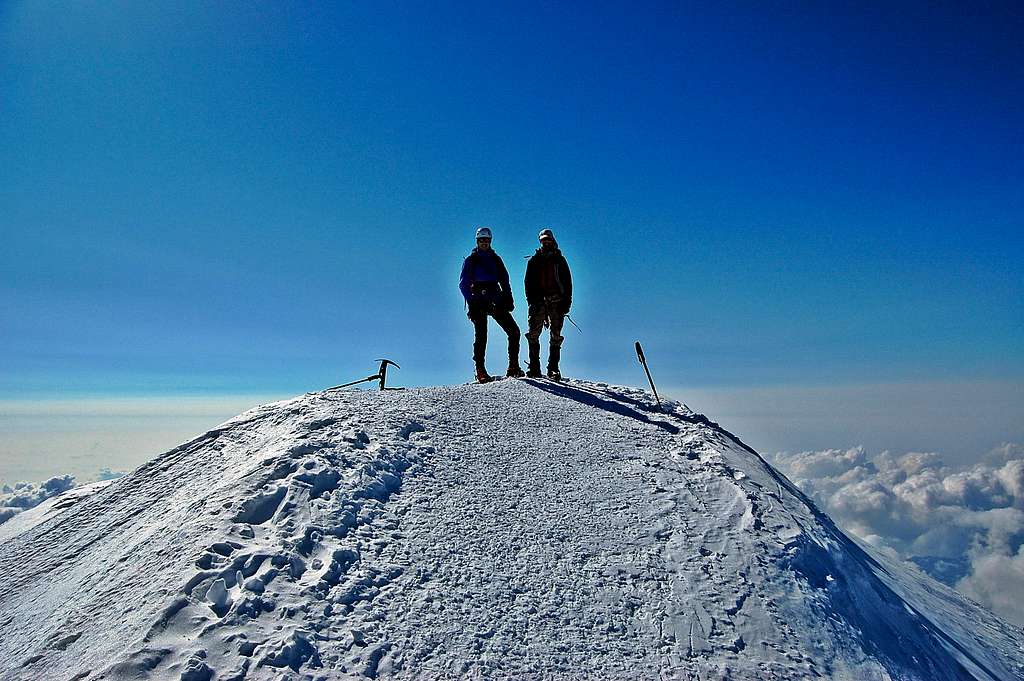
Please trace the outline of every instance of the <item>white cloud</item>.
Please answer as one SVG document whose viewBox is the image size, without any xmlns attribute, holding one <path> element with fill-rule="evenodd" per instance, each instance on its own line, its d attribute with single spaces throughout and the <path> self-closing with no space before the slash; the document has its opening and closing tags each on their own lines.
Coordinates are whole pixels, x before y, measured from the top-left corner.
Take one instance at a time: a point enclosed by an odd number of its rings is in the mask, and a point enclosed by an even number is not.
<svg viewBox="0 0 1024 681">
<path fill-rule="evenodd" d="M 57 496 L 75 487 L 75 478 L 72 474 L 53 477 L 41 483 L 18 482 L 12 487 L 7 484 L 0 486 L 0 525 L 21 512 L 37 506 L 47 500 Z M 118 479 L 126 474 L 122 471 L 113 471 L 105 466 L 96 475 L 97 481 L 108 481 Z"/>
<path fill-rule="evenodd" d="M 101 469 L 97 475 L 97 480 L 101 481 L 112 480 L 119 478 L 126 474 L 122 471 L 113 471 L 109 468 L 105 467 L 106 468 Z"/>
<path fill-rule="evenodd" d="M 74 486 L 74 477 L 69 475 L 53 477 L 39 484 L 20 482 L 12 487 L 5 485 L 0 489 L 0 523 L 4 522 L 23 510 L 35 507 L 44 501 L 60 494 Z"/>
<path fill-rule="evenodd" d="M 994 610 L 1002 614 L 1008 619 L 1020 623 L 1024 622 L 1024 601 L 1021 597 L 1021 588 L 1024 583 L 1024 547 L 1011 556 L 996 554 L 981 555 L 974 560 L 972 573 L 958 582 L 955 588 L 978 601 L 987 604 Z"/>
<path fill-rule="evenodd" d="M 890 548 L 1014 622 L 1024 624 L 1024 446 L 1008 442 L 988 453 L 979 464 L 949 468 L 936 453 L 913 452 L 897 455 L 887 451 L 870 458 L 862 447 L 776 454 L 773 463 L 807 493 L 842 526 L 874 546 Z"/>
</svg>

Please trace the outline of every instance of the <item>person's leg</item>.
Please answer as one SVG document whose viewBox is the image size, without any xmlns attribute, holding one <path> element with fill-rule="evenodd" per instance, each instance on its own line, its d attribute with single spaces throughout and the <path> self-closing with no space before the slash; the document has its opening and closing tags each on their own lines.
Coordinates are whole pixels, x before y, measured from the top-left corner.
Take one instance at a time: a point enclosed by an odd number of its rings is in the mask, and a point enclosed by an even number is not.
<svg viewBox="0 0 1024 681">
<path fill-rule="evenodd" d="M 549 333 L 550 339 L 550 343 L 548 363 L 547 367 L 549 376 L 553 374 L 560 376 L 559 364 L 560 360 L 560 351 L 564 338 L 561 334 L 564 322 L 564 315 L 553 311 L 548 317 L 550 325 Z"/>
<path fill-rule="evenodd" d="M 528 376 L 535 377 L 541 377 L 540 362 L 540 336 L 543 329 L 545 318 L 544 309 L 544 305 L 529 305 L 529 312 L 528 323 L 529 329 L 526 335 L 528 341 L 529 357 Z"/>
<path fill-rule="evenodd" d="M 507 373 L 508 376 L 522 376 L 522 371 L 519 364 L 520 336 L 520 329 L 512 316 L 509 312 L 505 311 L 494 315 L 495 319 L 508 336 L 508 349 L 509 363 Z"/>
<path fill-rule="evenodd" d="M 472 319 L 474 330 L 473 358 L 478 375 L 482 372 L 486 375 L 485 364 L 485 359 L 487 339 L 487 315 L 482 312 L 476 312 Z"/>
</svg>

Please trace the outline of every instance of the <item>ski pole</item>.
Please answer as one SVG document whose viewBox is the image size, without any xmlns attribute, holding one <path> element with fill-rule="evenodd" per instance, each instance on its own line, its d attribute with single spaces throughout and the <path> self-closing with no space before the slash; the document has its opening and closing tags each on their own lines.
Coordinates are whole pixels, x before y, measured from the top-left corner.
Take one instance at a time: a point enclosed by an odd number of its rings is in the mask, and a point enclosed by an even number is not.
<svg viewBox="0 0 1024 681">
<path fill-rule="evenodd" d="M 658 408 L 660 411 L 660 399 L 658 395 L 641 346 L 640 341 L 635 341 L 635 348 L 638 358 L 644 369 L 655 397 Z"/>
<path fill-rule="evenodd" d="M 582 336 L 582 331 L 578 325 L 576 323 L 571 317 L 570 315 L 566 314 L 565 317 L 581 334 Z"/>
</svg>

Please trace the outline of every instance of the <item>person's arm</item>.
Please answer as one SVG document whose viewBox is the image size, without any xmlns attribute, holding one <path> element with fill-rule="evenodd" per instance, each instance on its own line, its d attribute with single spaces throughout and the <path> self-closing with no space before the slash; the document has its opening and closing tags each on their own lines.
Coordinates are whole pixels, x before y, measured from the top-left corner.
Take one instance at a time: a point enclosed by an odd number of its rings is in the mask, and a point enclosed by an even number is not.
<svg viewBox="0 0 1024 681">
<path fill-rule="evenodd" d="M 572 303 L 572 279 L 570 270 L 567 262 L 563 255 L 562 260 L 562 275 L 561 275 L 563 290 L 563 306 L 564 313 L 568 313 Z"/>
<path fill-rule="evenodd" d="M 525 296 L 528 304 L 534 304 L 534 293 L 536 276 L 535 275 L 535 257 L 531 257 L 527 265 L 524 281 Z"/>
<path fill-rule="evenodd" d="M 497 261 L 497 272 L 500 285 L 504 296 L 507 302 L 508 310 L 510 311 L 514 310 L 514 301 L 508 272 L 501 258 L 495 254 Z"/>
<path fill-rule="evenodd" d="M 503 292 L 510 295 L 511 291 L 508 271 L 505 266 L 502 259 L 496 253 L 495 255 L 497 268 L 496 271 L 498 282 Z"/>
<path fill-rule="evenodd" d="M 472 256 L 468 256 L 465 260 L 461 271 L 459 287 L 462 294 L 467 303 L 470 301 L 472 294 L 471 290 L 472 282 L 472 266 L 471 264 Z"/>
</svg>

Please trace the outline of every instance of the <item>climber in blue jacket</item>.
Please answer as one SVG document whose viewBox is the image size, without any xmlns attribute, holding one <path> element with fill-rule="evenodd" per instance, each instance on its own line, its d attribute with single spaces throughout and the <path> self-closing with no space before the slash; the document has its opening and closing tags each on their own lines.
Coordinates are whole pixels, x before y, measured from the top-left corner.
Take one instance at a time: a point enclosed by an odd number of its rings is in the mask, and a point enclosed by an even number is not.
<svg viewBox="0 0 1024 681">
<path fill-rule="evenodd" d="M 460 278 L 460 290 L 467 303 L 468 315 L 474 326 L 475 333 L 473 351 L 477 381 L 482 383 L 492 380 L 485 369 L 485 356 L 487 337 L 487 317 L 492 316 L 508 336 L 508 348 L 509 362 L 506 377 L 522 377 L 524 373 L 519 364 L 520 330 L 511 314 L 514 304 L 507 271 L 502 260 L 491 247 L 492 233 L 489 227 L 480 227 L 476 232 L 476 247 L 464 261 Z"/>
</svg>

